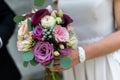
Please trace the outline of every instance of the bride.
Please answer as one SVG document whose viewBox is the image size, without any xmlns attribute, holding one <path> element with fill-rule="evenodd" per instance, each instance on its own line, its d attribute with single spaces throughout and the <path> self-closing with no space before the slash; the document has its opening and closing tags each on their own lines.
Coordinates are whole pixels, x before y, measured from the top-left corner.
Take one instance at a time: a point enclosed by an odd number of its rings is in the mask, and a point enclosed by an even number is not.
<svg viewBox="0 0 120 80">
<path fill-rule="evenodd" d="M 63 71 L 64 76 L 64 80 L 120 80 L 120 75 L 119 77 L 120 71 L 120 49 L 119 51 L 120 45 L 120 4 L 120 0 L 59 0 L 58 3 L 58 7 L 64 11 L 64 12 L 69 13 L 69 14 L 73 19 L 74 20 L 73 24 L 71 24 L 74 28 L 74 30 L 77 36 L 79 41 L 78 44 L 78 48 L 72 51 L 72 53 L 67 57 L 70 57 L 72 61 L 72 64 L 70 69 L 64 70 L 58 65 L 51 69 L 54 71 Z M 116 25 L 115 26 L 115 21 L 118 24 Z M 57 3 L 56 0 L 55 3 Z"/>
</svg>

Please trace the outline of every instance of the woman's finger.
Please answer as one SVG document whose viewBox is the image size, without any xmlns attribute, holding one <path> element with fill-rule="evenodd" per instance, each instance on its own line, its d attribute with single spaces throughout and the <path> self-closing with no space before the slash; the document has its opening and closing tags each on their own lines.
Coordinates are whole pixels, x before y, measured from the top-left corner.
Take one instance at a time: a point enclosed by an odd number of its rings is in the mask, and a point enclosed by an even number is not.
<svg viewBox="0 0 120 80">
<path fill-rule="evenodd" d="M 56 66 L 50 69 L 52 71 L 59 72 L 65 70 L 58 65 L 54 65 Z"/>
<path fill-rule="evenodd" d="M 60 60 L 58 59 L 54 59 L 54 64 L 60 64 Z"/>
</svg>

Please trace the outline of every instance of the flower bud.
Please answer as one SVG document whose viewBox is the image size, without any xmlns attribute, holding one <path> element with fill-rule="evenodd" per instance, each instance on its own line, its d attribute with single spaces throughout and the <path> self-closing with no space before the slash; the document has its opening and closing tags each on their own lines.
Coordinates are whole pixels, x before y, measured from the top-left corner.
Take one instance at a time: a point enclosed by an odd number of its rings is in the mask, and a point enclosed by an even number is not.
<svg viewBox="0 0 120 80">
<path fill-rule="evenodd" d="M 53 43 L 50 44 L 53 46 Z"/>
<path fill-rule="evenodd" d="M 62 23 L 62 19 L 59 17 L 57 17 L 56 20 L 57 24 L 58 24 Z"/>
<path fill-rule="evenodd" d="M 59 56 L 60 54 L 58 51 L 54 51 L 54 54 L 55 56 Z"/>
<path fill-rule="evenodd" d="M 60 49 L 64 49 L 64 45 L 62 44 L 59 45 Z"/>
<path fill-rule="evenodd" d="M 58 11 L 58 14 L 61 18 L 63 15 L 63 13 L 61 9 Z"/>
<path fill-rule="evenodd" d="M 51 13 L 51 17 L 52 15 L 55 19 L 56 17 L 56 15 L 54 11 Z"/>
<path fill-rule="evenodd" d="M 70 41 L 66 44 L 69 46 L 73 46 L 74 44 L 74 42 L 72 41 Z"/>
<path fill-rule="evenodd" d="M 47 34 L 48 35 L 51 33 L 48 31 Z"/>
<path fill-rule="evenodd" d="M 52 38 L 52 36 L 50 35 L 47 37 Z"/>
</svg>

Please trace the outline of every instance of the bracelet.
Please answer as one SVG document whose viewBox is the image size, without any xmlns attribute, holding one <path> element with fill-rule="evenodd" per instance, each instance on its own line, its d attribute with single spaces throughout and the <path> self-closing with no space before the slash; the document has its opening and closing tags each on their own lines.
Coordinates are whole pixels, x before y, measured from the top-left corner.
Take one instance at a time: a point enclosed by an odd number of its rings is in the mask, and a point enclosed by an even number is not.
<svg viewBox="0 0 120 80">
<path fill-rule="evenodd" d="M 83 47 L 78 47 L 79 57 L 80 62 L 82 63 L 86 60 L 85 49 L 84 51 Z"/>
</svg>

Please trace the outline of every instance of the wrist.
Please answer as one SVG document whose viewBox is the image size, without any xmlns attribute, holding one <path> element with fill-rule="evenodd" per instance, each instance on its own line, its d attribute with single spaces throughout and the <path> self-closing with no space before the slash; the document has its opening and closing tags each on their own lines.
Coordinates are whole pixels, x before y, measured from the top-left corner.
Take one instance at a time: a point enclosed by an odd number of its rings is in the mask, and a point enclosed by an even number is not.
<svg viewBox="0 0 120 80">
<path fill-rule="evenodd" d="M 78 48 L 77 48 L 75 49 L 74 49 L 72 53 L 73 53 L 71 56 L 72 60 L 74 65 L 76 65 L 80 63 L 79 59 Z"/>
</svg>

